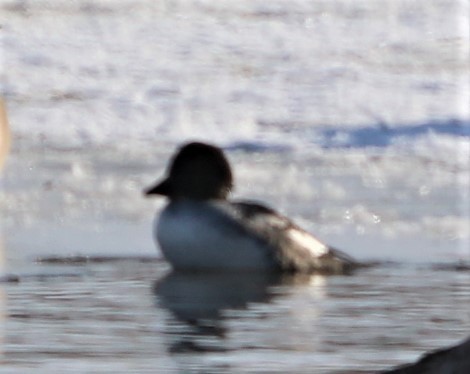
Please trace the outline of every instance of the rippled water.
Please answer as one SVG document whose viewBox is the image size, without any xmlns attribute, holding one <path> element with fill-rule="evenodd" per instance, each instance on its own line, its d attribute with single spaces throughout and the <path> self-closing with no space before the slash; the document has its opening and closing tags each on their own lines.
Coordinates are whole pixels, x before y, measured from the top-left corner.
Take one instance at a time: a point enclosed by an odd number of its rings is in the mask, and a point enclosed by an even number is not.
<svg viewBox="0 0 470 374">
<path fill-rule="evenodd" d="M 413 267 L 391 264 L 365 270 L 356 275 L 335 277 L 309 276 L 279 278 L 249 274 L 205 274 L 187 275 L 169 274 L 165 265 L 156 261 L 124 259 L 78 265 L 42 265 L 19 283 L 3 285 L 8 297 L 7 319 L 4 330 L 2 372 L 139 372 L 194 372 L 209 373 L 232 372 L 355 372 L 372 371 L 415 359 L 422 351 L 460 339 L 468 328 L 469 274 L 451 269 L 434 270 L 427 267 Z"/>
</svg>

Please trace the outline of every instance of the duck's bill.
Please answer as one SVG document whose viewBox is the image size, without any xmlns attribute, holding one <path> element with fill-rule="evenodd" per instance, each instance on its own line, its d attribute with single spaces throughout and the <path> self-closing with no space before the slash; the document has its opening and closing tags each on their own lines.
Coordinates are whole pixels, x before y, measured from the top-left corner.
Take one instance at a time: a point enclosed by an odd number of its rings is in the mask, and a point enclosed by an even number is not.
<svg viewBox="0 0 470 374">
<path fill-rule="evenodd" d="M 155 185 L 148 188 L 144 190 L 144 195 L 148 196 L 151 195 L 156 195 L 169 196 L 170 192 L 170 183 L 168 179 L 166 179 L 161 182 L 160 182 Z"/>
</svg>

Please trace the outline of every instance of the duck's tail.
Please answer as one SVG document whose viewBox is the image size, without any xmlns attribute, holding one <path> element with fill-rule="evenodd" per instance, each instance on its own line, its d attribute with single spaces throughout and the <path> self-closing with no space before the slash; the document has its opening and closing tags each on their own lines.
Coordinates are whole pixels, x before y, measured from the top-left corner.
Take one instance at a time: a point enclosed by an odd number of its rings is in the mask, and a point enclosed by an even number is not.
<svg viewBox="0 0 470 374">
<path fill-rule="evenodd" d="M 323 255 L 319 259 L 320 266 L 319 267 L 319 271 L 324 273 L 331 274 L 350 274 L 355 270 L 361 267 L 361 263 L 357 261 L 346 253 L 342 251 L 332 247 L 328 247 L 328 251 Z"/>
</svg>

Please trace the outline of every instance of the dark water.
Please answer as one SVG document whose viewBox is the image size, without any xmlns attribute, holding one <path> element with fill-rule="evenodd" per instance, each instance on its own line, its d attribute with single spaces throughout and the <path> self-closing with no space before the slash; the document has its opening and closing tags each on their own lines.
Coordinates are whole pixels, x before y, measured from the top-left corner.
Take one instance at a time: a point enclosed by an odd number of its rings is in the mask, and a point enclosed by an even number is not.
<svg viewBox="0 0 470 374">
<path fill-rule="evenodd" d="M 429 264 L 415 265 L 383 263 L 349 276 L 272 276 L 256 274 L 172 274 L 165 263 L 150 258 L 92 259 L 78 258 L 64 262 L 56 258 L 38 264 L 20 276 L 19 283 L 3 283 L 3 332 L 1 373 L 103 372 L 220 373 L 288 372 L 295 373 L 373 372 L 397 364 L 413 360 L 425 350 L 454 343 L 469 334 L 470 276 L 468 270 L 451 267 L 438 268 Z"/>
</svg>

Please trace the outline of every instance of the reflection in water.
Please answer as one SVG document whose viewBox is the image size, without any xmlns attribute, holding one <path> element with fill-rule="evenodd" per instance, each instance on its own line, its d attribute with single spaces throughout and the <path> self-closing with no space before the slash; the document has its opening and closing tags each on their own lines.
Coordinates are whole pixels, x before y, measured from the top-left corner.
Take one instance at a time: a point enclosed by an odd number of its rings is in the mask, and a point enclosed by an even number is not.
<svg viewBox="0 0 470 374">
<path fill-rule="evenodd" d="M 321 297 L 325 280 L 324 276 L 291 275 L 248 273 L 183 273 L 173 272 L 155 283 L 154 290 L 158 306 L 167 309 L 174 318 L 167 319 L 166 332 L 171 341 L 168 348 L 170 353 L 211 352 L 226 352 L 231 349 L 228 341 L 228 335 L 230 331 L 230 321 L 251 318 L 259 319 L 261 324 L 263 318 L 262 307 L 272 303 L 301 285 L 306 286 L 313 293 L 314 297 Z"/>
</svg>

